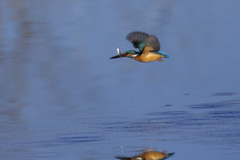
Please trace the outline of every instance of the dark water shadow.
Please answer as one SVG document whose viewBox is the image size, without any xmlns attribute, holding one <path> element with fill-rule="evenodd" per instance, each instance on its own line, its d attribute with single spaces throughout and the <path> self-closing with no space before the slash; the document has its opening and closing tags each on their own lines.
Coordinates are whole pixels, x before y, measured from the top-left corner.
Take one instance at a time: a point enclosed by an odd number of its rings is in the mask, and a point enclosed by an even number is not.
<svg viewBox="0 0 240 160">
<path fill-rule="evenodd" d="M 68 134 L 60 135 L 55 138 L 47 140 L 33 142 L 29 142 L 18 144 L 17 145 L 25 146 L 38 147 L 51 147 L 56 146 L 69 145 L 85 143 L 96 142 L 104 140 L 105 139 L 101 136 L 97 136 L 97 133 L 92 133 L 88 135 L 87 134 L 83 136 L 82 137 L 82 133 L 77 134 L 75 133 L 70 133 Z"/>
<path fill-rule="evenodd" d="M 212 94 L 214 96 L 229 96 L 238 95 L 238 93 L 228 92 L 221 92 Z"/>
<path fill-rule="evenodd" d="M 189 106 L 190 108 L 199 109 L 219 108 L 229 108 L 240 104 L 240 101 L 238 100 L 227 100 L 229 101 L 225 101 L 213 103 L 206 103 L 202 104 L 192 105 Z"/>
</svg>

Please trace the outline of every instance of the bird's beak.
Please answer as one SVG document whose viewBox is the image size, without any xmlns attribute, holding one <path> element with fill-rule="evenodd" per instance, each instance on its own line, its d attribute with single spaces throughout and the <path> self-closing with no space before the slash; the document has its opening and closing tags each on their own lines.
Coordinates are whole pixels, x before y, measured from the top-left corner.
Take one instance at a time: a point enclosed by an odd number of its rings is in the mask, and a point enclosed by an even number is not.
<svg viewBox="0 0 240 160">
<path fill-rule="evenodd" d="M 127 57 L 128 54 L 119 54 L 110 58 L 111 59 L 119 58 L 123 57 Z"/>
<path fill-rule="evenodd" d="M 109 59 L 114 59 L 118 58 L 125 57 L 128 55 L 126 54 L 121 54 L 120 48 L 118 47 L 117 46 L 117 51 L 118 55 L 112 57 Z"/>
<path fill-rule="evenodd" d="M 117 55 L 110 58 L 111 59 L 119 58 L 124 57 L 121 53 L 120 55 Z"/>
</svg>

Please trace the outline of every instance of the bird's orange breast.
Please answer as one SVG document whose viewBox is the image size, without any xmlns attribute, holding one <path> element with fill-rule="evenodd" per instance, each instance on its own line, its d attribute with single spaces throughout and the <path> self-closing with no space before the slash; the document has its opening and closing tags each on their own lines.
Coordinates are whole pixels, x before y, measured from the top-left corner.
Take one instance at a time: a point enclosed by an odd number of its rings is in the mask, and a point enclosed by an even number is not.
<svg viewBox="0 0 240 160">
<path fill-rule="evenodd" d="M 164 154 L 160 152 L 147 152 L 143 154 L 142 153 L 141 157 L 147 159 L 145 160 L 152 159 L 154 160 L 157 159 L 155 160 L 165 158 L 165 154 Z"/>
<path fill-rule="evenodd" d="M 164 57 L 164 56 L 159 54 L 155 54 L 151 52 L 145 52 L 147 53 L 142 53 L 140 56 L 132 58 L 134 59 L 141 62 L 148 62 L 155 61 L 162 57 Z"/>
</svg>

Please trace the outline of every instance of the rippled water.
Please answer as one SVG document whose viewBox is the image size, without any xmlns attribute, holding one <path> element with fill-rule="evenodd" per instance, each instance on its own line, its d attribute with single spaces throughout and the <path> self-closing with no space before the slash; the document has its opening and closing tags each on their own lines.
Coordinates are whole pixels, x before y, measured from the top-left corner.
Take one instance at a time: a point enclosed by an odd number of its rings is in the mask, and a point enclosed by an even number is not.
<svg viewBox="0 0 240 160">
<path fill-rule="evenodd" d="M 240 53 L 240 29 L 239 10 L 240 4 L 238 0 L 216 2 L 212 0 L 206 1 L 169 0 L 151 1 L 98 1 L 60 0 L 56 1 L 36 0 L 1 0 L 0 5 L 0 139 L 0 159 L 22 159 L 26 160 L 39 159 L 79 159 L 83 160 L 112 159 L 116 156 L 133 156 L 147 149 L 164 150 L 175 153 L 171 160 L 191 159 L 198 160 L 228 159 L 235 160 L 239 159 L 240 139 Z M 127 58 L 110 60 L 109 57 L 116 55 L 116 48 L 120 46 L 121 52 L 134 48 L 125 38 L 128 33 L 135 30 L 143 31 L 157 36 L 161 44 L 161 50 L 173 57 L 162 62 L 141 63 Z"/>
</svg>

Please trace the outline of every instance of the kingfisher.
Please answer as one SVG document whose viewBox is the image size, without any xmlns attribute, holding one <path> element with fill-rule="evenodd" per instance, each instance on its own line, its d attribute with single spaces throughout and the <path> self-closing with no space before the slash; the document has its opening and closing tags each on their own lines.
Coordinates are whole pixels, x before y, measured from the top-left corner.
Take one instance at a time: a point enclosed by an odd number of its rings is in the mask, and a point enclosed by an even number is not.
<svg viewBox="0 0 240 160">
<path fill-rule="evenodd" d="M 175 153 L 167 153 L 166 155 L 166 150 L 165 150 L 161 152 L 153 151 L 148 151 L 136 156 L 132 157 L 115 157 L 115 158 L 123 160 L 162 160 L 167 158 L 173 155 Z"/>
<path fill-rule="evenodd" d="M 160 49 L 160 44 L 157 37 L 153 35 L 150 35 L 146 33 L 139 31 L 135 31 L 130 33 L 129 33 L 126 38 L 128 40 L 132 43 L 135 48 L 139 48 L 139 52 L 138 52 L 134 50 L 129 50 L 122 53 L 121 52 L 119 48 L 117 48 L 117 53 L 119 54 L 110 58 L 111 59 L 119 58 L 124 57 L 128 57 L 136 60 L 142 62 L 150 62 L 158 60 L 160 62 L 164 61 L 160 58 L 171 58 L 170 56 L 165 53 L 159 51 Z"/>
</svg>

